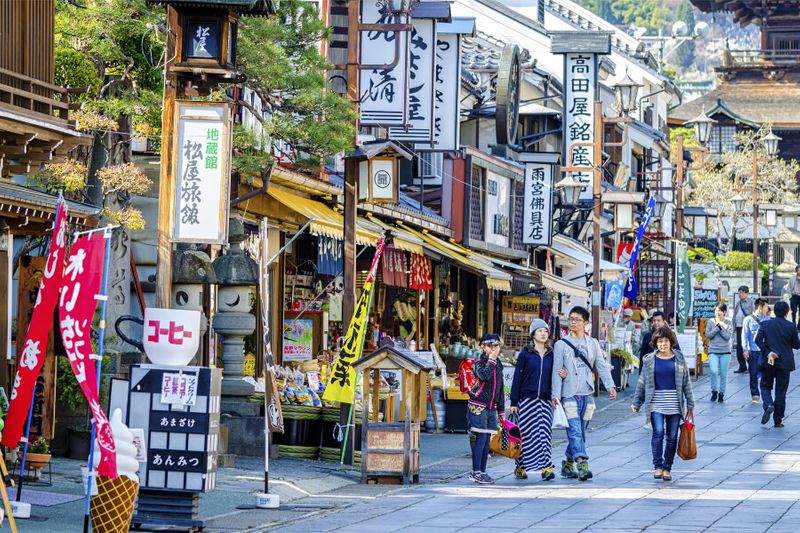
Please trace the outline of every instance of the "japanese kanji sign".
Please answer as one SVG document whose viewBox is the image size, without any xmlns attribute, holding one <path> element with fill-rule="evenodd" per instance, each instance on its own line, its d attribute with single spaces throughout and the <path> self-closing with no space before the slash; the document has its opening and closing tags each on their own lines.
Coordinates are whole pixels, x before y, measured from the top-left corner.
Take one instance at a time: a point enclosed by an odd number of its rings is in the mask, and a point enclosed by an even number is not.
<svg viewBox="0 0 800 533">
<path fill-rule="evenodd" d="M 221 244 L 225 243 L 227 232 L 229 179 L 230 175 L 229 158 L 231 147 L 231 107 L 226 103 L 176 102 L 177 144 L 173 145 L 175 166 L 174 176 L 175 186 L 173 228 L 172 241 L 177 242 L 187 242 Z"/>
<path fill-rule="evenodd" d="M 594 148 L 587 143 L 594 143 L 594 103 L 597 98 L 597 55 L 589 53 L 570 53 L 565 55 L 564 94 L 564 109 L 563 132 L 564 160 L 569 167 L 587 167 L 586 171 L 573 172 L 573 179 L 587 185 L 581 192 L 581 199 L 591 199 L 593 192 L 593 173 L 591 169 L 594 165 Z"/>
<path fill-rule="evenodd" d="M 378 243 L 374 257 L 360 296 L 351 319 L 343 345 L 336 360 L 333 365 L 323 397 L 327 401 L 336 401 L 349 404 L 353 403 L 355 395 L 356 376 L 352 364 L 359 359 L 362 353 L 371 302 L 372 291 L 378 265 L 386 240 L 382 237 Z"/>
<path fill-rule="evenodd" d="M 430 19 L 415 18 L 412 22 L 412 29 L 410 43 L 410 53 L 408 121 L 408 128 L 389 128 L 389 138 L 407 142 L 431 142 L 434 119 L 434 77 L 436 44 L 435 33 L 435 22 Z"/>
<path fill-rule="evenodd" d="M 48 341 L 49 334 L 53 324 L 53 315 L 62 281 L 64 269 L 64 261 L 66 254 L 66 238 L 67 208 L 64 200 L 59 200 L 53 236 L 47 261 L 43 273 L 30 322 L 22 349 L 17 355 L 17 372 L 11 393 L 9 410 L 6 418 L 2 438 L 2 445 L 15 448 L 23 434 L 23 428 L 33 396 L 34 387 L 45 358 L 45 351 Z"/>
<path fill-rule="evenodd" d="M 198 374 L 172 373 L 164 373 L 162 378 L 161 399 L 161 403 L 183 406 L 193 406 L 196 402 L 198 386 Z"/>
<path fill-rule="evenodd" d="M 200 434 L 204 434 L 208 432 L 209 426 L 208 415 L 205 413 L 201 413 L 185 411 L 168 411 L 154 410 L 150 412 L 150 420 L 149 429 L 156 431 L 161 431 L 175 433 Z"/>
<path fill-rule="evenodd" d="M 117 475 L 115 446 L 108 419 L 100 404 L 98 386 L 91 335 L 92 322 L 100 293 L 104 263 L 105 237 L 110 238 L 110 234 L 93 233 L 78 238 L 72 245 L 65 269 L 59 306 L 59 324 L 64 348 L 77 382 L 87 400 L 94 419 L 97 442 L 100 448 L 101 458 L 97 471 L 99 475 L 114 479 Z"/>
<path fill-rule="evenodd" d="M 361 34 L 360 61 L 361 65 L 371 65 L 380 66 L 394 63 L 396 53 L 399 59 L 393 68 L 363 68 L 360 72 L 360 86 L 361 96 L 360 121 L 363 126 L 404 127 L 407 123 L 409 99 L 409 42 L 411 32 L 384 32 L 370 31 Z M 381 2 L 361 2 L 361 21 L 366 24 L 371 23 L 388 24 L 402 22 L 391 15 L 381 14 Z"/>
<path fill-rule="evenodd" d="M 552 240 L 552 205 L 553 183 L 555 171 L 554 164 L 557 159 L 557 154 L 548 154 L 526 153 L 522 159 L 525 163 L 524 201 L 523 216 L 523 243 L 529 245 L 549 245 Z"/>
<path fill-rule="evenodd" d="M 683 333 L 688 323 L 691 316 L 692 300 L 693 295 L 691 269 L 688 257 L 688 246 L 686 242 L 679 241 L 675 241 L 676 265 L 676 325 L 679 333 Z"/>
<path fill-rule="evenodd" d="M 185 450 L 153 449 L 148 451 L 148 470 L 153 471 L 183 472 L 204 473 L 207 467 L 207 458 L 204 452 L 191 451 Z"/>
</svg>

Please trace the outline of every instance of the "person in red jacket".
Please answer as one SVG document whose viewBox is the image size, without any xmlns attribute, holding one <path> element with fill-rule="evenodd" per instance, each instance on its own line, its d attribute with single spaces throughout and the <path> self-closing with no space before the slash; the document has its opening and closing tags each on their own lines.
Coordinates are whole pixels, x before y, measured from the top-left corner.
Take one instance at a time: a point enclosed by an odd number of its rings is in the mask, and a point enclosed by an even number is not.
<svg viewBox="0 0 800 533">
<path fill-rule="evenodd" d="M 505 402 L 502 363 L 499 359 L 501 342 L 500 337 L 496 334 L 487 334 L 480 340 L 484 353 L 474 362 L 472 370 L 474 376 L 477 380 L 470 390 L 467 415 L 472 453 L 473 470 L 468 477 L 478 484 L 491 484 L 496 483 L 486 472 L 489 453 L 491 436 L 497 432 L 499 422 L 504 418 L 504 406 Z"/>
</svg>

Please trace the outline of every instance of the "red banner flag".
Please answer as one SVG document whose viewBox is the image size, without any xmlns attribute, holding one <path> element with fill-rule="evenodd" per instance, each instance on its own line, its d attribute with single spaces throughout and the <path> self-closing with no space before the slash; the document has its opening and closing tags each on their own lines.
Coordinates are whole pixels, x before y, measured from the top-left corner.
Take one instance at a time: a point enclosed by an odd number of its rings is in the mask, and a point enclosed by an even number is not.
<svg viewBox="0 0 800 533">
<path fill-rule="evenodd" d="M 13 448 L 17 446 L 23 434 L 23 429 L 33 397 L 33 390 L 45 359 L 45 354 L 54 313 L 62 280 L 64 263 L 66 252 L 66 236 L 67 210 L 65 202 L 60 199 L 49 254 L 21 353 L 17 355 L 18 368 L 10 398 L 10 403 L 2 436 L 2 445 Z"/>
<path fill-rule="evenodd" d="M 96 439 L 100 448 L 101 458 L 97 471 L 99 475 L 113 479 L 117 477 L 115 445 L 107 417 L 100 405 L 95 362 L 92 358 L 91 327 L 101 289 L 104 264 L 105 241 L 102 233 L 92 233 L 78 238 L 72 245 L 64 272 L 64 281 L 59 305 L 60 327 L 64 347 L 76 378 L 93 414 L 96 431 Z"/>
</svg>

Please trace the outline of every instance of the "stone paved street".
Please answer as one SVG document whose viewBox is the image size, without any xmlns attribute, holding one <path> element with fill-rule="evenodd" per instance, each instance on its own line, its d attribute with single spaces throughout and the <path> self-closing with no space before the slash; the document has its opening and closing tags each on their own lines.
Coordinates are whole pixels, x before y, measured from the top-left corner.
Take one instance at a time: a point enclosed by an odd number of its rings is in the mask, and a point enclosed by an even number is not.
<svg viewBox="0 0 800 533">
<path fill-rule="evenodd" d="M 730 374 L 725 404 L 710 403 L 707 377 L 695 382 L 698 447 L 698 459 L 688 462 L 676 458 L 673 483 L 653 480 L 649 447 L 650 431 L 643 428 L 643 417 L 624 413 L 630 402 L 627 397 L 603 413 L 607 423 L 591 432 L 588 448 L 595 479 L 586 483 L 558 478 L 550 484 L 534 478 L 522 482 L 513 478 L 511 461 L 494 458 L 488 471 L 499 481 L 496 486 L 476 486 L 463 478 L 401 490 L 342 509 L 296 521 L 272 532 L 356 531 L 373 533 L 393 531 L 438 532 L 484 529 L 494 531 L 572 531 L 725 532 L 793 532 L 800 528 L 800 505 L 796 505 L 800 473 L 800 382 L 795 374 L 789 395 L 785 429 L 760 425 L 761 406 L 751 404 L 746 375 Z M 563 443 L 555 450 L 559 461 L 564 449 Z"/>
</svg>

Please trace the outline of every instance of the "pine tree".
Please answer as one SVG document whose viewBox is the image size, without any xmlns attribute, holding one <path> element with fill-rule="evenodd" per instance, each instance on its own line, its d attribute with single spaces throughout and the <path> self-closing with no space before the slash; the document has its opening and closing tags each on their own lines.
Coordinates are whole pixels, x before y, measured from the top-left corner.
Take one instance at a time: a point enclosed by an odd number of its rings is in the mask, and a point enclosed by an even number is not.
<svg viewBox="0 0 800 533">
<path fill-rule="evenodd" d="M 689 70 L 694 63 L 695 59 L 695 45 L 694 41 L 689 41 L 680 43 L 675 53 L 675 61 L 682 69 Z M 681 4 L 676 15 L 676 20 L 685 22 L 688 28 L 689 34 L 693 31 L 695 26 L 694 9 L 688 0 L 684 0 Z"/>
</svg>

